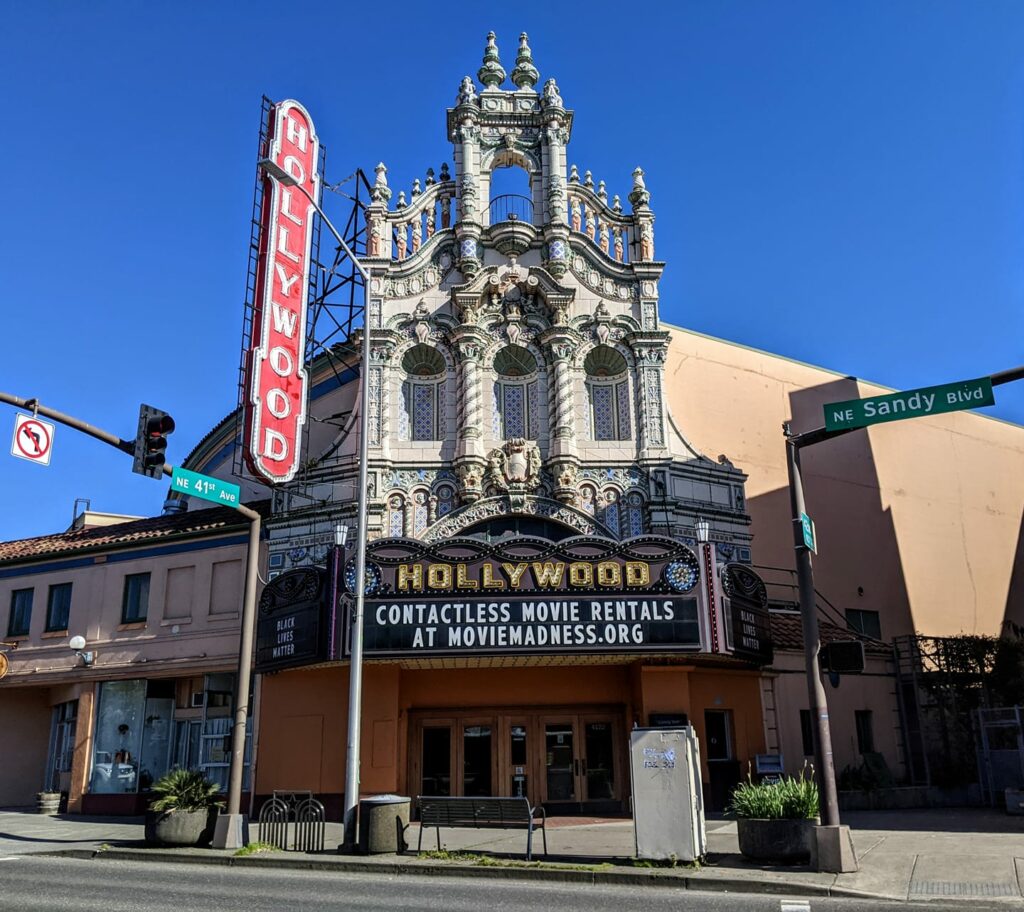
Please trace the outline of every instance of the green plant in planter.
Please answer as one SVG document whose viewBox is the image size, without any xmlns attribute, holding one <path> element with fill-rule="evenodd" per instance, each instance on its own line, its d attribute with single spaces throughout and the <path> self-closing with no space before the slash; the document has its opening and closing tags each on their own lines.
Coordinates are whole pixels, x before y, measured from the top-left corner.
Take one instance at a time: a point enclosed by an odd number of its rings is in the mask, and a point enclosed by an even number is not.
<svg viewBox="0 0 1024 912">
<path fill-rule="evenodd" d="M 797 777 L 786 776 L 776 782 L 754 783 L 748 771 L 747 781 L 737 786 L 732 795 L 728 810 L 741 819 L 791 819 L 795 820 L 812 819 L 819 816 L 819 794 L 817 785 L 813 778 L 813 768 L 804 768 Z"/>
<path fill-rule="evenodd" d="M 150 804 L 150 809 L 157 812 L 174 811 L 203 811 L 213 808 L 221 807 L 223 803 L 219 798 L 220 791 L 219 786 L 208 779 L 199 771 L 176 768 L 167 773 L 153 784 L 151 789 L 156 797 Z"/>
</svg>

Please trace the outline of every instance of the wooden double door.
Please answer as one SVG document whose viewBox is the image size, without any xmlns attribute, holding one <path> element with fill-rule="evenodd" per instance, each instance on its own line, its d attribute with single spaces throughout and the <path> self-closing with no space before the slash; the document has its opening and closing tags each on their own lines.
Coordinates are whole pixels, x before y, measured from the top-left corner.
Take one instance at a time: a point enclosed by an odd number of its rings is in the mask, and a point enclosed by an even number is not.
<svg viewBox="0 0 1024 912">
<path fill-rule="evenodd" d="M 445 714 L 418 711 L 410 717 L 409 787 L 413 794 L 467 796 L 526 796 L 533 805 L 543 805 L 549 814 L 619 814 L 625 810 L 626 776 L 626 745 L 622 709 L 599 707 L 582 711 L 575 708 L 564 712 L 504 711 Z"/>
</svg>

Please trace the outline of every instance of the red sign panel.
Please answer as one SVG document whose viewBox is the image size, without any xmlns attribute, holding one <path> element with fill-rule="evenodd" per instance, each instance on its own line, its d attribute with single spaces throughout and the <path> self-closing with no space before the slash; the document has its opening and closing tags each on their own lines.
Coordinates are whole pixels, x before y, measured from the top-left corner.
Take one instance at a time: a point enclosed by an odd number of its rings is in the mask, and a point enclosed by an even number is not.
<svg viewBox="0 0 1024 912">
<path fill-rule="evenodd" d="M 303 364 L 306 321 L 306 307 L 314 208 L 302 189 L 314 199 L 319 198 L 318 141 L 310 115 L 300 103 L 290 100 L 274 105 L 267 156 L 299 184 L 293 187 L 265 174 L 259 260 L 255 292 L 252 346 L 247 361 L 246 376 L 247 402 L 244 453 L 251 471 L 271 483 L 284 483 L 294 478 L 300 459 L 300 433 L 306 417 L 307 377 Z"/>
</svg>

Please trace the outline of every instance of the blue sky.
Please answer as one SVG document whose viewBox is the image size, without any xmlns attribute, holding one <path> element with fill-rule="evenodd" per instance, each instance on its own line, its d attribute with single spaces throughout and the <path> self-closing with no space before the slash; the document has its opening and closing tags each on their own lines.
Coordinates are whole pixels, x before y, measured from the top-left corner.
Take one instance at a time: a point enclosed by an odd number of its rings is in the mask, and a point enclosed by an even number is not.
<svg viewBox="0 0 1024 912">
<path fill-rule="evenodd" d="M 0 225 L 3 330 L 0 389 L 70 412 L 128 438 L 142 401 L 167 409 L 177 420 L 168 459 L 176 463 L 234 404 L 260 96 L 297 98 L 309 108 L 328 151 L 329 182 L 384 159 L 396 192 L 452 156 L 443 121 L 463 75 L 477 73 L 488 29 L 495 29 L 506 70 L 512 70 L 519 31 L 526 30 L 542 79 L 554 76 L 576 117 L 569 158 L 625 198 L 634 165 L 644 166 L 656 216 L 658 257 L 668 262 L 661 294 L 663 320 L 902 389 L 970 378 L 1023 363 L 1024 109 L 1024 4 L 991 0 L 713 2 L 455 5 L 392 3 L 357 17 L 346 3 L 309 2 L 285 19 L 271 3 L 1 2 L 0 73 L 9 95 L 1 158 L 6 216 Z M 46 534 L 68 526 L 75 497 L 90 497 L 94 510 L 147 514 L 159 513 L 167 485 L 132 474 L 127 456 L 59 427 L 49 469 L 0 454 L 0 540 Z M 1024 423 L 1024 389 L 1000 387 L 992 415 Z M 9 441 L 15 410 L 0 405 L 0 426 Z"/>
</svg>

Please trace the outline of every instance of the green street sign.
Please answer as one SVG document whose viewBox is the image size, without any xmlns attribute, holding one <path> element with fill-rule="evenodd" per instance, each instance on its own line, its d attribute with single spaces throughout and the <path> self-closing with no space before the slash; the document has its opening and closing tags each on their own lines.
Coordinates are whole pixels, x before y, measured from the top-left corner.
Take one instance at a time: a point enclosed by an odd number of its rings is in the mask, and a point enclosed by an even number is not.
<svg viewBox="0 0 1024 912">
<path fill-rule="evenodd" d="M 858 399 L 824 405 L 825 425 L 827 431 L 841 430 L 864 427 L 878 423 L 899 420 L 987 406 L 995 403 L 990 376 L 978 379 L 912 390 L 863 399 Z"/>
<path fill-rule="evenodd" d="M 812 519 L 805 513 L 800 513 L 800 520 L 804 546 L 805 545 L 812 553 L 817 554 L 815 530 L 815 526 Z"/>
<path fill-rule="evenodd" d="M 240 506 L 240 486 L 178 467 L 174 467 L 172 474 L 172 490 L 181 493 L 214 502 L 222 505 L 236 508 Z"/>
</svg>

